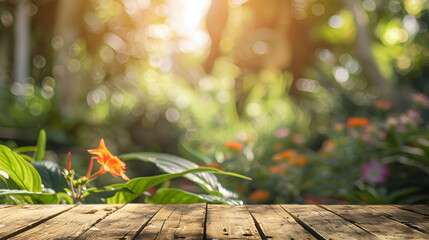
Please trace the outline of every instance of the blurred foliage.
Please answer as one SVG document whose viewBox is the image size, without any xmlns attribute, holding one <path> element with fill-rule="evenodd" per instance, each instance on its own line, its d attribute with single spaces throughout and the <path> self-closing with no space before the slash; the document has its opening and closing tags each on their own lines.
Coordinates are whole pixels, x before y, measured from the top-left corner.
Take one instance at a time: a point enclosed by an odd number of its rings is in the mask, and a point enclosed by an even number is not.
<svg viewBox="0 0 429 240">
<path fill-rule="evenodd" d="M 180 154 L 201 164 L 221 164 L 224 169 L 252 175 L 255 181 L 244 186 L 234 182 L 250 202 L 252 192 L 264 202 L 304 202 L 307 195 L 320 198 L 337 197 L 343 193 L 333 191 L 344 188 L 350 201 L 398 201 L 396 189 L 409 196 L 423 192 L 419 183 L 428 176 L 409 170 L 402 155 L 389 156 L 397 160 L 388 164 L 414 180 L 406 182 L 410 192 L 390 181 L 384 188 L 356 183 L 363 163 L 378 159 L 385 165 L 389 154 L 381 154 L 380 146 L 360 144 L 356 139 L 363 133 L 350 129 L 336 133 L 334 123 L 345 123 L 349 117 L 357 116 L 369 118 L 372 127 L 389 133 L 385 139 L 377 139 L 391 151 L 429 140 L 425 135 L 411 137 L 407 132 L 386 129 L 382 123 L 386 118 L 404 115 L 416 103 L 429 95 L 427 81 L 429 77 L 429 0 L 333 0 L 274 0 L 269 2 L 260 0 L 85 0 L 66 1 L 32 0 L 0 1 L 0 111 L 0 141 L 12 148 L 29 145 L 41 129 L 46 129 L 49 161 L 59 162 L 66 148 L 75 147 L 77 154 L 102 137 L 110 141 L 114 151 L 126 152 L 143 150 Z M 341 137 L 349 144 L 339 156 L 350 159 L 343 163 L 356 171 L 336 174 L 338 169 L 325 163 L 324 154 L 316 152 L 327 138 L 337 142 Z M 19 60 L 14 52 L 20 47 L 15 34 L 21 29 L 18 16 L 21 10 L 30 19 L 29 59 Z M 273 155 L 282 151 L 267 151 L 282 143 L 282 150 L 294 150 L 297 157 L 308 159 L 308 164 L 287 167 L 272 160 Z M 30 63 L 27 79 L 16 79 L 16 70 L 23 62 Z M 226 152 L 224 143 L 230 141 L 243 144 L 242 152 Z M 148 175 L 156 169 L 136 165 L 134 176 Z M 380 112 L 376 106 L 379 100 L 388 101 L 391 105 L 388 111 Z M 332 181 L 321 182 L 320 189 L 307 182 L 317 182 L 320 175 L 332 177 Z M 422 132 L 429 121 L 424 113 L 418 125 Z M 270 166 L 274 172 L 293 171 L 289 176 L 270 173 Z M 393 144 L 392 134 L 402 142 Z M 267 189 L 277 183 L 276 190 Z M 356 191 L 354 199 L 349 194 Z"/>
</svg>

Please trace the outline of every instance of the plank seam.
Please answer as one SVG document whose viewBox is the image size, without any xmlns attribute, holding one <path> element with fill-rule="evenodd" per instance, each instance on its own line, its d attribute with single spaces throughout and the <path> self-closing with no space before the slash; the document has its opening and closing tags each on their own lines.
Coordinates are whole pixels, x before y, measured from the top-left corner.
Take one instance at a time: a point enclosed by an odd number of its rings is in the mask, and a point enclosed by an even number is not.
<svg viewBox="0 0 429 240">
<path fill-rule="evenodd" d="M 255 226 L 259 234 L 262 239 L 263 240 L 268 240 L 267 236 L 264 234 L 260 225 L 255 218 L 251 212 L 249 211 L 250 214 L 253 220 Z"/>
<path fill-rule="evenodd" d="M 164 208 L 165 207 L 160 207 L 156 212 L 155 214 L 154 214 L 144 223 L 142 225 L 136 232 L 132 238 L 132 240 L 135 240 L 140 234 L 143 230 L 148 224 L 160 211 L 160 210 Z"/>
<path fill-rule="evenodd" d="M 409 223 L 404 221 L 400 221 L 400 220 L 395 218 L 395 217 L 390 215 L 386 213 L 384 213 L 384 215 L 385 217 L 390 219 L 401 224 L 406 225 L 406 226 L 418 231 L 425 234 L 429 233 L 427 232 L 426 232 L 418 227 L 413 225 Z"/>
<path fill-rule="evenodd" d="M 293 219 L 314 237 L 318 240 L 327 240 L 319 234 L 313 229 L 308 225 L 301 220 L 296 216 L 294 215 L 281 205 L 280 205 Z"/>
<path fill-rule="evenodd" d="M 29 225 L 18 230 L 8 235 L 1 237 L 0 240 L 4 240 L 18 235 L 35 227 L 57 216 L 72 209 L 78 205 L 75 205 L 71 207 L 54 214 L 47 217 Z"/>
<path fill-rule="evenodd" d="M 165 225 L 169 218 L 173 215 L 175 210 L 176 210 L 176 207 L 173 207 L 172 212 L 167 216 L 169 217 L 165 218 L 163 222 L 161 227 L 160 228 L 160 229 L 157 233 L 157 234 L 154 239 L 157 239 L 159 235 L 162 231 Z"/>
<path fill-rule="evenodd" d="M 427 214 L 415 211 L 411 209 L 405 208 L 399 206 L 398 208 L 404 210 L 414 213 L 422 215 L 426 217 L 428 217 L 429 215 L 429 214 Z"/>
<path fill-rule="evenodd" d="M 325 207 L 320 205 L 316 205 L 316 206 L 332 213 L 340 217 L 346 221 L 349 222 L 360 229 L 369 234 L 375 237 L 378 237 L 374 235 L 374 234 L 360 226 L 354 221 L 347 218 L 329 209 Z"/>
<path fill-rule="evenodd" d="M 110 215 L 117 211 L 126 205 L 126 204 L 123 205 L 110 212 L 106 213 L 106 215 L 105 215 L 101 218 L 96 221 L 84 231 L 75 238 L 76 239 L 77 239 L 83 235 L 84 234 L 101 221 L 108 217 Z"/>
<path fill-rule="evenodd" d="M 205 210 L 205 216 L 203 224 L 203 239 L 206 240 L 206 227 L 207 223 L 208 209 L 208 203 L 206 203 Z"/>
</svg>

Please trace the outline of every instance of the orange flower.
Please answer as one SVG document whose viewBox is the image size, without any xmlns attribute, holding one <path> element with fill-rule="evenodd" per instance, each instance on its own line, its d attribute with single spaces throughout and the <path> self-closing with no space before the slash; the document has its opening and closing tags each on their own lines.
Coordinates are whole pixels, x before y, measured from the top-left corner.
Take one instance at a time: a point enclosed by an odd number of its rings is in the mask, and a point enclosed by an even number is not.
<svg viewBox="0 0 429 240">
<path fill-rule="evenodd" d="M 270 198 L 271 194 L 269 191 L 263 190 L 257 190 L 253 192 L 252 192 L 249 197 L 251 201 L 256 202 L 265 202 Z"/>
<path fill-rule="evenodd" d="M 290 158 L 294 156 L 295 156 L 295 151 L 293 150 L 288 150 L 284 151 L 280 153 L 278 153 L 273 156 L 273 160 L 278 161 Z"/>
<path fill-rule="evenodd" d="M 129 180 L 129 179 L 125 174 L 124 168 L 125 170 L 126 166 L 127 165 L 123 162 L 117 157 L 112 155 L 106 147 L 104 140 L 105 139 L 101 139 L 100 142 L 98 149 L 89 149 L 88 152 L 98 156 L 91 158 L 91 161 L 95 158 L 100 165 L 101 163 L 101 167 L 99 171 L 93 175 L 88 178 L 92 179 L 96 176 L 109 172 L 115 177 L 120 176 L 125 180 Z"/>
<path fill-rule="evenodd" d="M 233 150 L 240 151 L 243 149 L 243 144 L 239 142 L 233 141 L 228 141 L 224 143 L 225 147 L 226 147 Z"/>
<path fill-rule="evenodd" d="M 303 166 L 307 164 L 308 162 L 308 161 L 307 157 L 306 157 L 302 155 L 301 155 L 297 157 L 295 161 L 297 165 Z"/>
<path fill-rule="evenodd" d="M 280 164 L 278 165 L 270 166 L 269 169 L 270 172 L 274 174 L 284 174 L 286 171 L 286 167 L 284 165 Z"/>
<path fill-rule="evenodd" d="M 280 150 L 284 147 L 283 144 L 279 144 L 281 143 L 277 144 L 272 148 L 275 150 Z"/>
<path fill-rule="evenodd" d="M 361 117 L 352 117 L 347 120 L 347 127 L 349 128 L 360 127 L 369 125 L 369 120 L 367 118 Z"/>
</svg>

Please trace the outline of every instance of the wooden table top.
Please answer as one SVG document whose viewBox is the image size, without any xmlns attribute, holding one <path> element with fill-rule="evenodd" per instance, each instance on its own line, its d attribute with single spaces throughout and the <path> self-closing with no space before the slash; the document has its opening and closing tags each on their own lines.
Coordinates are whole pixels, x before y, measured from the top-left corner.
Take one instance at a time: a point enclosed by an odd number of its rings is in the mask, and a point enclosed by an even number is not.
<svg viewBox="0 0 429 240">
<path fill-rule="evenodd" d="M 0 205 L 0 239 L 159 239 L 309 239 L 429 239 L 429 205 L 270 205 L 256 205 L 234 206 L 207 204 L 169 205 L 137 204 L 115 205 L 100 205 L 22 205 L 18 206 Z"/>
</svg>

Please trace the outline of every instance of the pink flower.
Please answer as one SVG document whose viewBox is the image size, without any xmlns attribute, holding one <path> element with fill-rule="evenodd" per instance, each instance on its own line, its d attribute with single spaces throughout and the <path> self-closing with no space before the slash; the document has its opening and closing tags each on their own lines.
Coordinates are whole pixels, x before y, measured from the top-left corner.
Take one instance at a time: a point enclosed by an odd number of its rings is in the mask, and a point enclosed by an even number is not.
<svg viewBox="0 0 429 240">
<path fill-rule="evenodd" d="M 362 170 L 361 179 L 370 183 L 375 184 L 385 183 L 386 181 L 386 177 L 388 176 L 389 172 L 388 168 L 384 165 L 375 160 L 373 160 L 370 162 L 362 164 Z"/>
<path fill-rule="evenodd" d="M 416 93 L 412 95 L 412 97 L 415 103 L 420 104 L 424 106 L 429 108 L 429 98 L 423 94 L 421 93 Z"/>
<path fill-rule="evenodd" d="M 278 130 L 277 129 L 276 134 L 277 138 L 284 138 L 288 136 L 290 132 L 290 129 L 288 128 L 283 128 Z"/>
<path fill-rule="evenodd" d="M 299 144 L 304 142 L 305 140 L 305 136 L 302 134 L 294 134 L 292 137 L 292 141 L 295 143 Z"/>
</svg>

